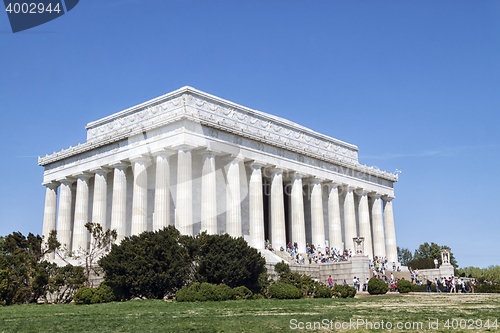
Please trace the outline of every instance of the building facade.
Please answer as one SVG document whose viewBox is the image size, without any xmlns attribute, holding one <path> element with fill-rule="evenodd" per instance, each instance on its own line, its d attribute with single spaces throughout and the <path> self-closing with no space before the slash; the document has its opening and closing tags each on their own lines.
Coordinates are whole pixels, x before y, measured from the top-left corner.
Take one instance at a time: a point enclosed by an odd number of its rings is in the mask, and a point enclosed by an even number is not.
<svg viewBox="0 0 500 333">
<path fill-rule="evenodd" d="M 39 159 L 39 164 L 45 168 L 43 184 L 46 188 L 43 234 L 45 240 L 52 229 L 57 230 L 57 237 L 68 251 L 88 248 L 90 237 L 84 226 L 89 221 L 101 224 L 104 229 L 117 229 L 118 243 L 125 237 L 174 225 L 182 234 L 194 235 L 206 230 L 209 234 L 226 233 L 235 237 L 244 237 L 251 246 L 263 250 L 267 238 L 276 250 L 290 242 L 297 242 L 301 252 L 305 252 L 306 242 L 319 248 L 354 249 L 353 238 L 360 236 L 365 238 L 364 252 L 369 257 L 386 257 L 390 262 L 398 260 L 392 203 L 394 196 L 393 184 L 398 180 L 398 176 L 359 163 L 357 146 L 318 133 L 282 118 L 247 108 L 189 87 L 184 87 L 178 90 L 88 124 L 86 142 Z"/>
</svg>

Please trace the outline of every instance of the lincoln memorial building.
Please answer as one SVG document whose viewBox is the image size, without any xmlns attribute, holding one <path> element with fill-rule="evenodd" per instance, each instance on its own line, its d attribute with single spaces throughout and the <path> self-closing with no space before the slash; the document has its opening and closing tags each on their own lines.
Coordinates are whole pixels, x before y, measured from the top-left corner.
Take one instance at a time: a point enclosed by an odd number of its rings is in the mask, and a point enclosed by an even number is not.
<svg viewBox="0 0 500 333">
<path fill-rule="evenodd" d="M 43 221 L 43 237 L 47 238 L 51 230 L 57 230 L 57 238 L 67 251 L 87 249 L 91 238 L 84 225 L 89 221 L 101 224 L 104 229 L 116 229 L 119 243 L 125 237 L 174 225 L 184 235 L 195 235 L 204 231 L 210 234 L 228 234 L 234 237 L 242 237 L 253 247 L 263 251 L 267 239 L 277 251 L 289 242 L 297 242 L 300 252 L 305 253 L 306 242 L 322 249 L 326 247 L 354 251 L 353 238 L 364 237 L 364 256 L 387 257 L 389 262 L 398 262 L 393 211 L 394 185 L 399 176 L 358 163 L 358 147 L 313 131 L 290 121 L 236 104 L 189 87 L 183 88 L 90 123 L 86 126 L 87 141 L 40 158 L 38 164 L 44 167 L 43 184 L 46 188 L 45 207 Z"/>
</svg>

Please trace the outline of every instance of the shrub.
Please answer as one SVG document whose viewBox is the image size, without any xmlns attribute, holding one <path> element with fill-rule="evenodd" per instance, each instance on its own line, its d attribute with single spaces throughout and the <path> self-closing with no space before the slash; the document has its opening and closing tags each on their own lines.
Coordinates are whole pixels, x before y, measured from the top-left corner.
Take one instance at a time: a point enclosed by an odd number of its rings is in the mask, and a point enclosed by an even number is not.
<svg viewBox="0 0 500 333">
<path fill-rule="evenodd" d="M 247 287 L 243 286 L 238 286 L 240 287 L 233 288 L 234 295 L 234 299 L 248 299 L 252 298 L 253 294 Z"/>
<path fill-rule="evenodd" d="M 426 285 L 419 285 L 413 284 L 411 288 L 411 291 L 414 292 L 425 292 L 426 290 Z"/>
<path fill-rule="evenodd" d="M 228 300 L 233 299 L 234 295 L 234 290 L 230 287 L 224 284 L 219 284 L 218 286 L 218 290 L 222 301 L 223 300 Z"/>
<path fill-rule="evenodd" d="M 410 282 L 406 280 L 401 280 L 397 282 L 397 288 L 400 293 L 407 293 L 411 291 L 412 290 L 412 286 Z"/>
<path fill-rule="evenodd" d="M 104 270 L 104 278 L 107 284 L 112 287 L 118 297 L 122 299 L 129 299 L 135 297 L 145 297 L 151 299 L 162 299 L 165 295 L 173 293 L 183 286 L 189 278 L 193 261 L 184 242 L 187 236 L 182 236 L 172 225 L 162 230 L 151 232 L 146 232 L 125 238 L 118 246 L 113 244 L 110 253 L 99 260 L 99 266 Z"/>
<path fill-rule="evenodd" d="M 315 284 L 314 298 L 332 298 L 333 294 L 333 293 L 332 289 L 328 286 L 324 285 L 321 285 L 318 283 Z"/>
<path fill-rule="evenodd" d="M 73 296 L 73 298 L 76 304 L 91 304 L 95 289 L 93 288 L 81 287 Z"/>
<path fill-rule="evenodd" d="M 281 277 L 287 274 L 291 274 L 291 271 L 288 264 L 283 261 L 282 261 L 279 263 L 275 264 L 274 269 L 276 273 L 277 274 Z"/>
<path fill-rule="evenodd" d="M 266 271 L 265 264 L 265 260 L 255 248 L 250 247 L 243 238 L 234 238 L 226 234 L 222 235 L 209 235 L 204 232 L 194 238 L 185 238 L 185 243 L 189 249 L 191 257 L 196 261 L 196 266 L 194 264 L 196 281 L 214 284 L 225 284 L 232 288 L 240 286 L 245 286 L 254 292 L 258 292 L 261 288 L 259 277 L 262 273 Z"/>
<path fill-rule="evenodd" d="M 251 291 L 244 286 L 237 287 L 233 289 L 228 286 L 223 284 L 217 285 L 206 283 L 195 282 L 188 287 L 185 286 L 176 292 L 175 297 L 177 301 L 182 302 L 187 301 L 192 302 L 197 301 L 201 302 L 208 301 L 223 301 L 233 299 L 251 299 L 253 295 Z"/>
<path fill-rule="evenodd" d="M 487 283 L 479 283 L 474 287 L 474 291 L 477 293 L 500 293 L 500 285 L 496 284 L 491 284 L 491 285 Z"/>
<path fill-rule="evenodd" d="M 333 296 L 337 298 L 352 298 L 354 297 L 356 293 L 356 289 L 352 286 L 346 285 L 336 285 L 333 290 Z"/>
<path fill-rule="evenodd" d="M 380 279 L 373 277 L 369 280 L 368 285 L 368 292 L 373 295 L 374 294 L 383 294 L 387 293 L 388 289 L 387 283 L 381 279 Z"/>
<path fill-rule="evenodd" d="M 272 284 L 269 288 L 269 294 L 271 298 L 284 299 L 297 299 L 301 298 L 302 294 L 300 290 L 294 286 L 286 283 L 279 282 Z"/>
</svg>

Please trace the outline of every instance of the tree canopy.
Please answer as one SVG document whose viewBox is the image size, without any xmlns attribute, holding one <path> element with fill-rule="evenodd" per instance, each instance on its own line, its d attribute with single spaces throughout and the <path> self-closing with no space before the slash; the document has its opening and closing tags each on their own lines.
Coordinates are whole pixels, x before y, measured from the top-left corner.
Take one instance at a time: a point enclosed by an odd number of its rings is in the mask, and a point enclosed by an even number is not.
<svg viewBox="0 0 500 333">
<path fill-rule="evenodd" d="M 106 283 L 113 288 L 117 297 L 127 299 L 133 297 L 162 298 L 169 293 L 174 293 L 183 286 L 189 277 L 192 261 L 182 236 L 174 227 L 170 226 L 162 230 L 153 232 L 145 232 L 139 235 L 125 238 L 119 245 L 112 245 L 111 251 L 105 256 L 99 260 L 99 265 L 103 270 Z"/>
<path fill-rule="evenodd" d="M 55 264 L 42 261 L 43 256 L 49 251 L 54 251 L 54 248 L 50 247 L 46 249 L 42 249 L 42 237 L 30 233 L 27 238 L 19 232 L 15 232 L 4 238 L 1 247 L 2 255 L 0 255 L 0 303 L 5 305 L 29 303 L 37 302 L 40 297 L 45 299 L 50 293 L 53 302 L 69 302 L 73 291 L 84 283 L 83 268 L 74 266 L 59 267 Z"/>
<path fill-rule="evenodd" d="M 422 269 L 430 268 L 434 268 L 434 259 L 438 259 L 440 265 L 442 264 L 441 251 L 444 249 L 451 250 L 447 245 L 441 246 L 432 242 L 430 244 L 426 242 L 422 244 L 415 250 L 413 256 L 409 248 L 402 248 L 398 247 L 398 259 L 403 265 Z M 450 250 L 450 262 L 455 268 L 459 267 L 453 254 Z"/>
<path fill-rule="evenodd" d="M 206 282 L 214 284 L 225 284 L 232 288 L 244 286 L 254 292 L 258 292 L 259 288 L 259 275 L 265 271 L 265 260 L 256 249 L 249 246 L 243 238 L 233 238 L 227 234 L 221 235 L 209 235 L 206 233 L 203 233 L 191 239 L 192 243 L 190 247 L 192 250 L 193 259 L 196 263 L 196 274 L 195 279 L 200 282 Z"/>
</svg>

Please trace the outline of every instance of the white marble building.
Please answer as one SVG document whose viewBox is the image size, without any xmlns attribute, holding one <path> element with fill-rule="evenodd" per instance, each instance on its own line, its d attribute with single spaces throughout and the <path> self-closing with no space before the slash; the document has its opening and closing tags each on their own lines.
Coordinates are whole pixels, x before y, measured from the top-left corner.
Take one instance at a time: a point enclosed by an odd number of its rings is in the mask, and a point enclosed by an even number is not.
<svg viewBox="0 0 500 333">
<path fill-rule="evenodd" d="M 394 196 L 393 183 L 398 180 L 398 176 L 359 163 L 357 146 L 318 133 L 287 120 L 247 108 L 189 87 L 183 88 L 88 124 L 86 142 L 39 159 L 39 164 L 45 168 L 43 184 L 46 188 L 43 237 L 56 228 L 59 241 L 70 251 L 88 247 L 90 238 L 83 224 L 90 221 L 118 230 L 118 241 L 128 236 L 173 225 L 183 234 L 194 235 L 205 230 L 209 233 L 226 233 L 236 237 L 242 236 L 255 248 L 263 250 L 266 238 L 278 249 L 288 242 L 297 242 L 303 252 L 307 243 L 322 247 L 353 249 L 353 237 L 365 237 L 365 255 L 389 258 L 389 262 L 398 261 L 392 202 Z"/>
</svg>

